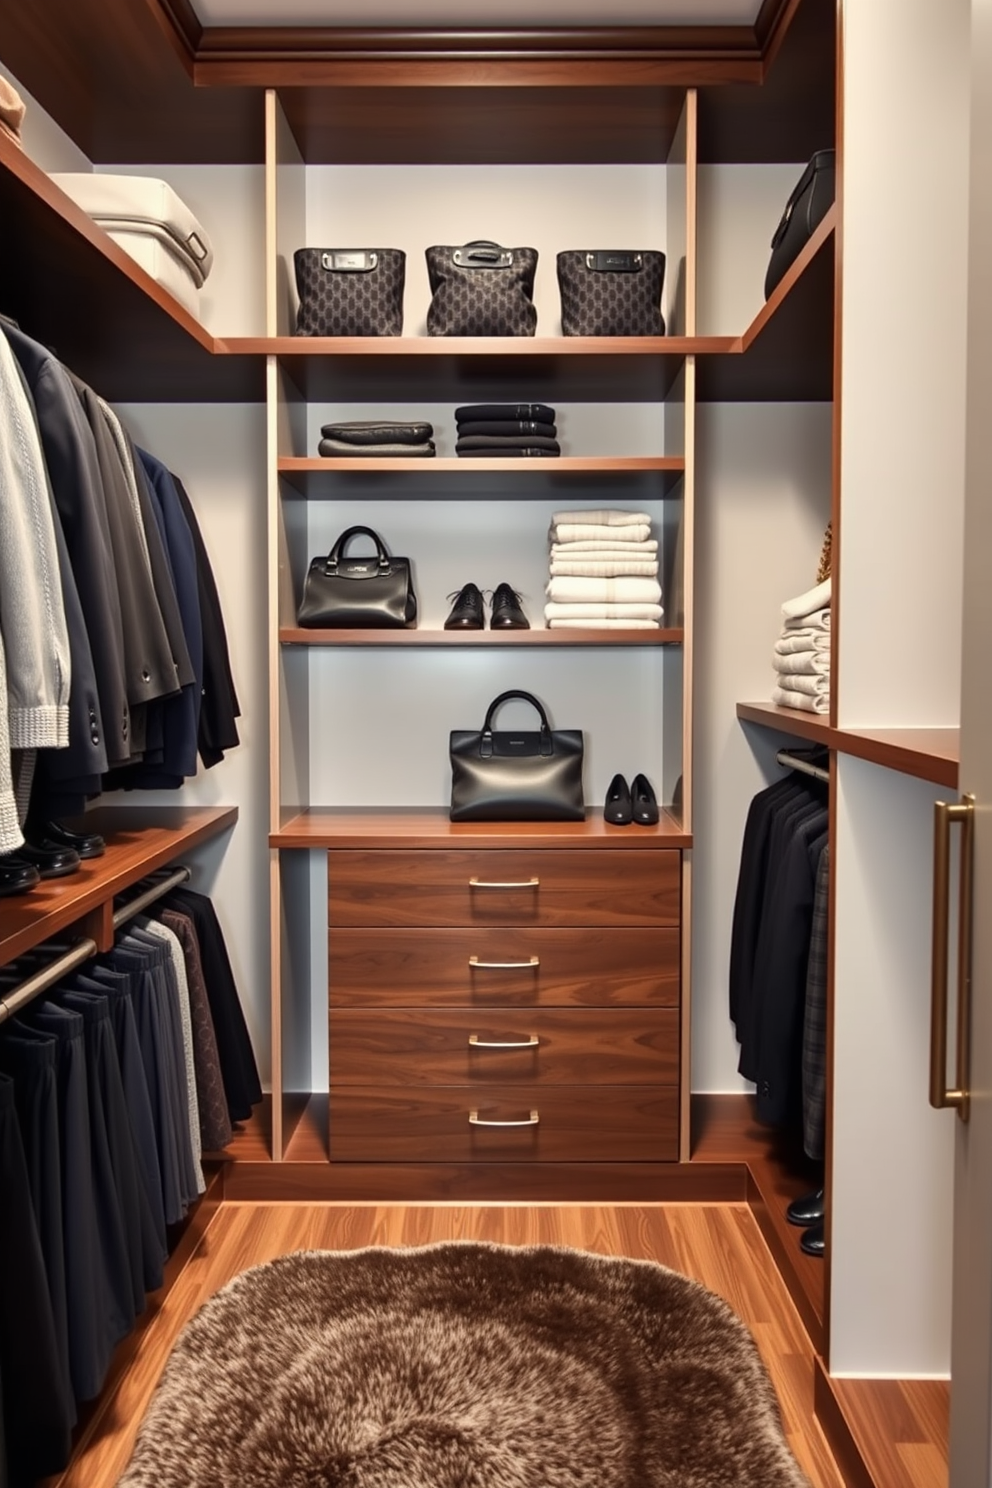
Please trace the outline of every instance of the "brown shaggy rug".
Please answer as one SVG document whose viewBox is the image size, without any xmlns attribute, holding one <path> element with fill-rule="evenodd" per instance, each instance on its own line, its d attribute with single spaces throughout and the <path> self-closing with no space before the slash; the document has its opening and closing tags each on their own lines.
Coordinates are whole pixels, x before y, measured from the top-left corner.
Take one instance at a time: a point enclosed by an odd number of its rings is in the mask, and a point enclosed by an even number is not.
<svg viewBox="0 0 992 1488">
<path fill-rule="evenodd" d="M 415 1248 L 296 1252 L 239 1275 L 204 1305 L 178 1338 L 118 1488 L 644 1488 L 810 1488 L 782 1435 L 776 1398 L 751 1335 L 723 1301 L 699 1285 L 655 1263 L 603 1257 L 570 1249 L 453 1242 Z"/>
</svg>

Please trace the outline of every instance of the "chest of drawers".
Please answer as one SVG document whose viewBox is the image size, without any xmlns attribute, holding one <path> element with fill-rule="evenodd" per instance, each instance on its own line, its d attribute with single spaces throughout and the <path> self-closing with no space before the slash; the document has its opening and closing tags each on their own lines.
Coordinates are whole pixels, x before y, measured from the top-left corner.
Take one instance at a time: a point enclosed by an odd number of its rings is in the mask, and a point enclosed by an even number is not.
<svg viewBox="0 0 992 1488">
<path fill-rule="evenodd" d="M 596 848 L 333 849 L 328 856 L 330 1087 L 329 1151 L 332 1162 L 671 1162 L 678 1158 L 681 852 L 652 846 L 642 850 Z"/>
</svg>

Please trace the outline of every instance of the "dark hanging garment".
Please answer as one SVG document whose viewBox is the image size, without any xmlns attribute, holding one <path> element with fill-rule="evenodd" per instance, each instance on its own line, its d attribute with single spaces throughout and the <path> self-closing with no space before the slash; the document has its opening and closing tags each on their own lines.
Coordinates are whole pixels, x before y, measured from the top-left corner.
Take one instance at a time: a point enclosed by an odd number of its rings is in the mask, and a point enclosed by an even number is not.
<svg viewBox="0 0 992 1488">
<path fill-rule="evenodd" d="M 47 1277 L 63 1388 L 67 1400 L 73 1400 L 69 1358 L 69 1334 L 67 1305 L 56 1062 L 57 1050 L 56 1040 L 15 1020 L 7 1025 L 0 1040 L 0 1069 L 12 1079 L 33 1207 Z"/>
<path fill-rule="evenodd" d="M 219 762 L 224 752 L 238 746 L 239 738 L 236 720 L 241 714 L 234 684 L 222 611 L 212 568 L 191 502 L 181 481 L 173 475 L 173 482 L 180 506 L 186 518 L 195 548 L 197 581 L 203 637 L 203 680 L 199 721 L 198 746 L 202 762 L 207 769 Z M 147 468 L 151 457 L 144 457 Z"/>
<path fill-rule="evenodd" d="M 15 1106 L 13 1080 L 0 1075 L 0 1236 L 0 1378 L 2 1382 L 2 1431 L 0 1435 L 0 1471 L 8 1475 L 11 1488 L 25 1488 L 39 1478 L 62 1471 L 69 1460 L 74 1413 L 63 1383 L 43 1256 L 35 1222 L 24 1154 Z"/>
<path fill-rule="evenodd" d="M 162 902 L 163 906 L 188 914 L 193 921 L 200 948 L 204 976 L 216 1038 L 230 1119 L 238 1123 L 250 1118 L 252 1107 L 262 1100 L 261 1084 L 246 1022 L 234 979 L 223 934 L 212 901 L 207 896 L 185 888 L 171 892 Z"/>
<path fill-rule="evenodd" d="M 228 1111 L 216 1038 L 202 966 L 202 959 L 193 921 L 189 916 L 170 909 L 162 909 L 161 922 L 174 933 L 182 946 L 186 969 L 194 1043 L 195 1069 L 202 1147 L 206 1151 L 219 1151 L 228 1145 L 232 1137 L 232 1126 Z"/>
<path fill-rule="evenodd" d="M 830 849 L 826 844 L 820 854 L 816 877 L 805 998 L 802 1059 L 803 1143 L 806 1155 L 812 1159 L 822 1161 L 825 1155 L 827 1043 L 827 968 Z"/>
</svg>

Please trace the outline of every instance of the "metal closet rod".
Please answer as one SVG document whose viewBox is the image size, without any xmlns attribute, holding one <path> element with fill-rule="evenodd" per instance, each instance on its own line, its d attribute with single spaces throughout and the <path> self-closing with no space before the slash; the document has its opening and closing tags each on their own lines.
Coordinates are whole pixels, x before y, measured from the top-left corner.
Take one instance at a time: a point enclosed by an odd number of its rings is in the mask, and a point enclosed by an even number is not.
<svg viewBox="0 0 992 1488">
<path fill-rule="evenodd" d="M 54 985 L 70 972 L 97 953 L 99 949 L 95 941 L 90 938 L 82 938 L 73 944 L 68 950 L 46 965 L 44 969 L 20 983 L 9 993 L 0 998 L 0 1027 L 39 995 Z M 113 929 L 117 929 L 176 887 L 190 879 L 191 875 L 189 868 L 180 865 L 113 913 Z"/>
<path fill-rule="evenodd" d="M 777 752 L 776 759 L 779 764 L 829 784 L 829 771 L 799 756 L 792 755 L 788 750 L 783 749 Z"/>
</svg>

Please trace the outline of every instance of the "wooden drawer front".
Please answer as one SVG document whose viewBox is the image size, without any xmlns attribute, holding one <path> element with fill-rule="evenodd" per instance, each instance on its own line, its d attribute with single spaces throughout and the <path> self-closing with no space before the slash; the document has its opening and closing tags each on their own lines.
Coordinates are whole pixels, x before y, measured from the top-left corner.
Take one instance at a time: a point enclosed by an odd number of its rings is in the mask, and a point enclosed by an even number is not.
<svg viewBox="0 0 992 1488">
<path fill-rule="evenodd" d="M 485 1092 L 455 1087 L 409 1092 L 388 1088 L 331 1089 L 329 1160 L 349 1162 L 517 1162 L 677 1161 L 678 1152 L 678 1096 L 676 1087 L 597 1087 L 593 1093 L 583 1088 L 489 1087 Z M 486 1127 L 469 1123 L 473 1110 L 481 1120 L 530 1122 L 536 1112 L 536 1124 Z"/>
<path fill-rule="evenodd" d="M 392 929 L 371 930 L 335 927 L 329 938 L 329 991 L 331 1007 L 482 1006 L 678 1006 L 680 981 L 680 933 L 677 928 L 577 929 L 490 928 Z"/>
<path fill-rule="evenodd" d="M 381 1010 L 376 1012 L 332 1011 L 330 1017 L 330 1068 L 332 1085 L 426 1085 L 528 1083 L 537 1085 L 674 1084 L 678 1077 L 679 1035 L 677 1010 L 670 1009 L 648 1012 L 609 1009 L 426 1011 Z"/>
<path fill-rule="evenodd" d="M 675 925 L 679 923 L 681 854 L 676 850 L 614 851 L 598 849 L 583 851 L 553 849 L 544 851 L 385 851 L 345 850 L 329 852 L 329 922 L 332 927 L 344 926 L 575 925 Z"/>
</svg>

